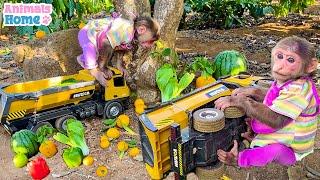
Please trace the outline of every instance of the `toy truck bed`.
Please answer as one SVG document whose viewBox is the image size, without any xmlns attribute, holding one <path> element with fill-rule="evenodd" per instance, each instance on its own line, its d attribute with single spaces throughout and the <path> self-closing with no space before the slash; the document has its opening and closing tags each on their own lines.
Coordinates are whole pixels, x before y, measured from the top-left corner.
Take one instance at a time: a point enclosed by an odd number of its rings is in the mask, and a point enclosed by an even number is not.
<svg viewBox="0 0 320 180">
<path fill-rule="evenodd" d="M 85 70 L 81 70 L 78 74 L 66 76 L 62 76 L 39 80 L 27 82 L 19 83 L 3 87 L 0 88 L 0 99 L 1 97 L 0 112 L 1 122 L 2 124 L 11 122 L 22 118 L 30 114 L 57 107 L 63 106 L 67 104 L 77 104 L 82 101 L 87 99 L 92 96 L 95 89 L 94 77 L 93 77 Z"/>
<path fill-rule="evenodd" d="M 142 152 L 147 171 L 152 179 L 162 179 L 166 173 L 171 169 L 169 141 L 171 132 L 170 131 L 170 127 L 174 122 L 179 124 L 182 129 L 188 126 L 188 113 L 195 110 L 200 107 L 213 102 L 220 97 L 230 95 L 232 90 L 238 87 L 251 86 L 259 80 L 264 78 L 254 76 L 244 75 L 240 75 L 235 77 L 230 77 L 218 81 L 203 88 L 194 91 L 170 102 L 164 104 L 152 110 L 146 112 L 139 117 L 139 129 L 142 147 Z"/>
</svg>

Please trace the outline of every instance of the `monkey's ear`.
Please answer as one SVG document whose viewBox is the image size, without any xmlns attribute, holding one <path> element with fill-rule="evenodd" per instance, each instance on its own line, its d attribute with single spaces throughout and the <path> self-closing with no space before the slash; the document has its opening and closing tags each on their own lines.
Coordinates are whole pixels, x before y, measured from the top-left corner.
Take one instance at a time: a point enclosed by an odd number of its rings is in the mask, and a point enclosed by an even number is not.
<svg viewBox="0 0 320 180">
<path fill-rule="evenodd" d="M 308 74 L 309 73 L 310 73 L 316 70 L 318 65 L 318 61 L 317 58 L 313 58 L 309 64 L 307 66 L 307 70 L 306 68 Z"/>
<path fill-rule="evenodd" d="M 137 31 L 139 35 L 144 34 L 147 30 L 146 26 L 142 25 L 141 25 L 137 27 Z"/>
</svg>

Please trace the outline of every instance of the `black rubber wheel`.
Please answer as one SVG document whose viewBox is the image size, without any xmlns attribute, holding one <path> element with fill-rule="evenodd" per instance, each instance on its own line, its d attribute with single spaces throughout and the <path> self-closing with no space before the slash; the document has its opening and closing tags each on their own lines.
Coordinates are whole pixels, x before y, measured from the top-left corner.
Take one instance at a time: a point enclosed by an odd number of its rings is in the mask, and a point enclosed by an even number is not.
<svg viewBox="0 0 320 180">
<path fill-rule="evenodd" d="M 69 119 L 77 119 L 75 116 L 71 115 L 67 115 L 59 118 L 55 121 L 55 125 L 56 129 L 60 130 L 58 131 L 66 132 L 66 121 Z"/>
<path fill-rule="evenodd" d="M 40 122 L 38 123 L 29 130 L 31 130 L 36 133 L 37 130 L 41 127 L 46 125 L 50 127 L 54 127 L 48 122 Z"/>
<path fill-rule="evenodd" d="M 113 102 L 106 103 L 104 109 L 103 118 L 106 119 L 111 119 L 115 118 L 121 114 L 122 114 L 123 110 L 123 108 L 120 102 L 115 101 L 111 101 Z"/>
<path fill-rule="evenodd" d="M 225 108 L 224 112 L 225 118 L 239 118 L 245 115 L 245 113 L 240 109 L 236 107 L 232 106 Z"/>
<path fill-rule="evenodd" d="M 225 120 L 224 113 L 221 111 L 217 109 L 211 108 L 203 108 L 205 109 L 200 109 L 194 112 L 193 117 L 193 126 L 196 131 L 207 133 L 216 132 L 224 128 L 225 124 Z"/>
<path fill-rule="evenodd" d="M 218 163 L 212 166 L 201 167 L 197 167 L 196 170 L 196 175 L 198 176 L 199 180 L 210 180 L 219 179 L 224 175 L 225 171 L 226 168 L 224 164 L 220 162 L 218 162 Z"/>
</svg>

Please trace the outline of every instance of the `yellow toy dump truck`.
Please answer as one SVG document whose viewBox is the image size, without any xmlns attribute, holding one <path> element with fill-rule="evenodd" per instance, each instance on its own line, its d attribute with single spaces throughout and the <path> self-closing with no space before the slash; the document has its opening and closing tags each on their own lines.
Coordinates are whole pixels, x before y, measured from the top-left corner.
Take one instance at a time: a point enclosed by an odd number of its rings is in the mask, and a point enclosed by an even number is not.
<svg viewBox="0 0 320 180">
<path fill-rule="evenodd" d="M 207 162 L 210 163 L 212 159 L 208 153 L 215 150 L 208 146 L 209 151 L 203 152 L 199 149 L 204 149 L 209 145 L 205 137 L 200 133 L 193 138 L 194 134 L 190 133 L 189 129 L 193 126 L 190 125 L 190 115 L 194 111 L 201 110 L 201 108 L 214 107 L 213 102 L 220 97 L 230 95 L 234 88 L 250 86 L 255 84 L 259 81 L 263 81 L 262 77 L 258 77 L 247 75 L 237 75 L 239 76 L 225 78 L 207 86 L 196 90 L 179 98 L 166 103 L 154 109 L 144 112 L 139 118 L 139 130 L 142 147 L 142 153 L 146 169 L 152 179 L 162 179 L 166 173 L 172 170 L 176 172 L 181 176 L 185 175 L 190 169 L 191 164 L 193 169 L 198 161 L 205 162 L 199 165 L 205 166 Z M 218 130 L 224 127 L 224 118 L 223 123 L 219 123 L 214 125 L 213 129 L 219 127 Z M 198 129 L 207 130 L 208 126 L 201 122 L 199 123 L 202 128 L 198 127 Z M 201 157 L 195 158 L 195 157 L 199 151 Z M 213 113 L 209 113 L 203 112 L 210 117 Z M 195 142 L 195 138 L 201 139 Z M 187 133 L 183 133 L 183 131 L 187 131 Z M 201 144 L 195 144 L 193 143 L 203 143 Z"/>
<path fill-rule="evenodd" d="M 96 115 L 101 115 L 105 118 L 113 118 L 122 113 L 125 100 L 130 95 L 130 91 L 120 71 L 111 67 L 113 74 L 111 79 L 107 81 L 107 89 L 95 83 L 95 78 L 91 76 L 88 70 L 82 70 L 77 74 L 66 76 L 62 76 L 39 80 L 14 84 L 6 86 L 0 88 L 0 115 L 1 123 L 10 134 L 22 129 L 26 128 L 34 131 L 44 125 L 53 125 L 60 130 L 65 130 L 65 123 L 67 119 L 72 118 L 82 119 Z"/>
</svg>

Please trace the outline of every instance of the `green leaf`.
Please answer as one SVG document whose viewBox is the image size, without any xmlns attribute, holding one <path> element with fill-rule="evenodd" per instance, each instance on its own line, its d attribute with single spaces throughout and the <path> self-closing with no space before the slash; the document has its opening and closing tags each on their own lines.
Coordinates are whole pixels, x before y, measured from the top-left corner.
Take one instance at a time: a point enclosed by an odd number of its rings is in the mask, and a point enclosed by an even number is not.
<svg viewBox="0 0 320 180">
<path fill-rule="evenodd" d="M 64 13 L 66 13 L 66 8 L 63 0 L 58 0 L 60 10 Z"/>
<path fill-rule="evenodd" d="M 173 68 L 171 64 L 164 64 L 162 67 L 157 70 L 156 75 L 156 82 L 161 92 L 165 91 L 165 89 L 171 77 L 172 78 L 174 76 L 174 72 L 175 73 Z"/>
<path fill-rule="evenodd" d="M 135 139 L 131 139 L 128 143 L 128 147 L 131 148 L 138 146 L 137 145 L 137 141 Z"/>
<path fill-rule="evenodd" d="M 105 119 L 107 120 L 103 120 L 103 124 L 108 126 L 112 124 L 117 120 L 115 119 Z"/>
<path fill-rule="evenodd" d="M 195 74 L 191 73 L 185 73 L 181 78 L 178 85 L 178 90 L 174 95 L 174 97 L 177 97 L 183 90 L 189 86 L 189 85 L 193 80 L 195 76 Z"/>
<path fill-rule="evenodd" d="M 169 101 L 174 98 L 174 93 L 175 95 L 178 90 L 178 85 L 177 78 L 175 77 L 171 77 L 168 82 L 163 93 L 162 94 L 162 102 L 166 102 Z"/>
<path fill-rule="evenodd" d="M 74 14 L 75 7 L 74 0 L 69 0 L 69 17 L 72 17 Z"/>
<path fill-rule="evenodd" d="M 40 30 L 44 31 L 46 34 L 49 34 L 50 32 L 49 28 L 46 26 L 40 25 L 42 26 L 38 26 L 37 29 Z"/>
<path fill-rule="evenodd" d="M 49 126 L 50 125 L 43 125 L 45 126 L 40 126 L 42 127 L 38 128 L 36 132 L 37 140 L 40 144 L 46 140 L 47 140 L 47 138 L 53 135 L 55 131 L 55 129 L 54 128 Z"/>
<path fill-rule="evenodd" d="M 33 34 L 34 30 L 33 31 L 33 26 L 17 26 L 16 29 L 18 33 L 18 34 L 22 36 L 23 35 L 28 35 Z"/>
<path fill-rule="evenodd" d="M 136 135 L 138 134 L 134 132 L 131 128 L 127 126 L 123 126 L 124 129 L 131 135 Z"/>
<path fill-rule="evenodd" d="M 166 48 L 162 51 L 162 55 L 165 56 L 170 56 L 171 54 L 171 50 L 172 52 L 171 48 Z"/>
<path fill-rule="evenodd" d="M 64 134 L 63 134 L 59 132 L 57 134 L 52 137 L 57 141 L 61 143 L 68 144 L 66 145 L 72 146 L 71 141 L 70 143 L 69 137 Z"/>
</svg>

